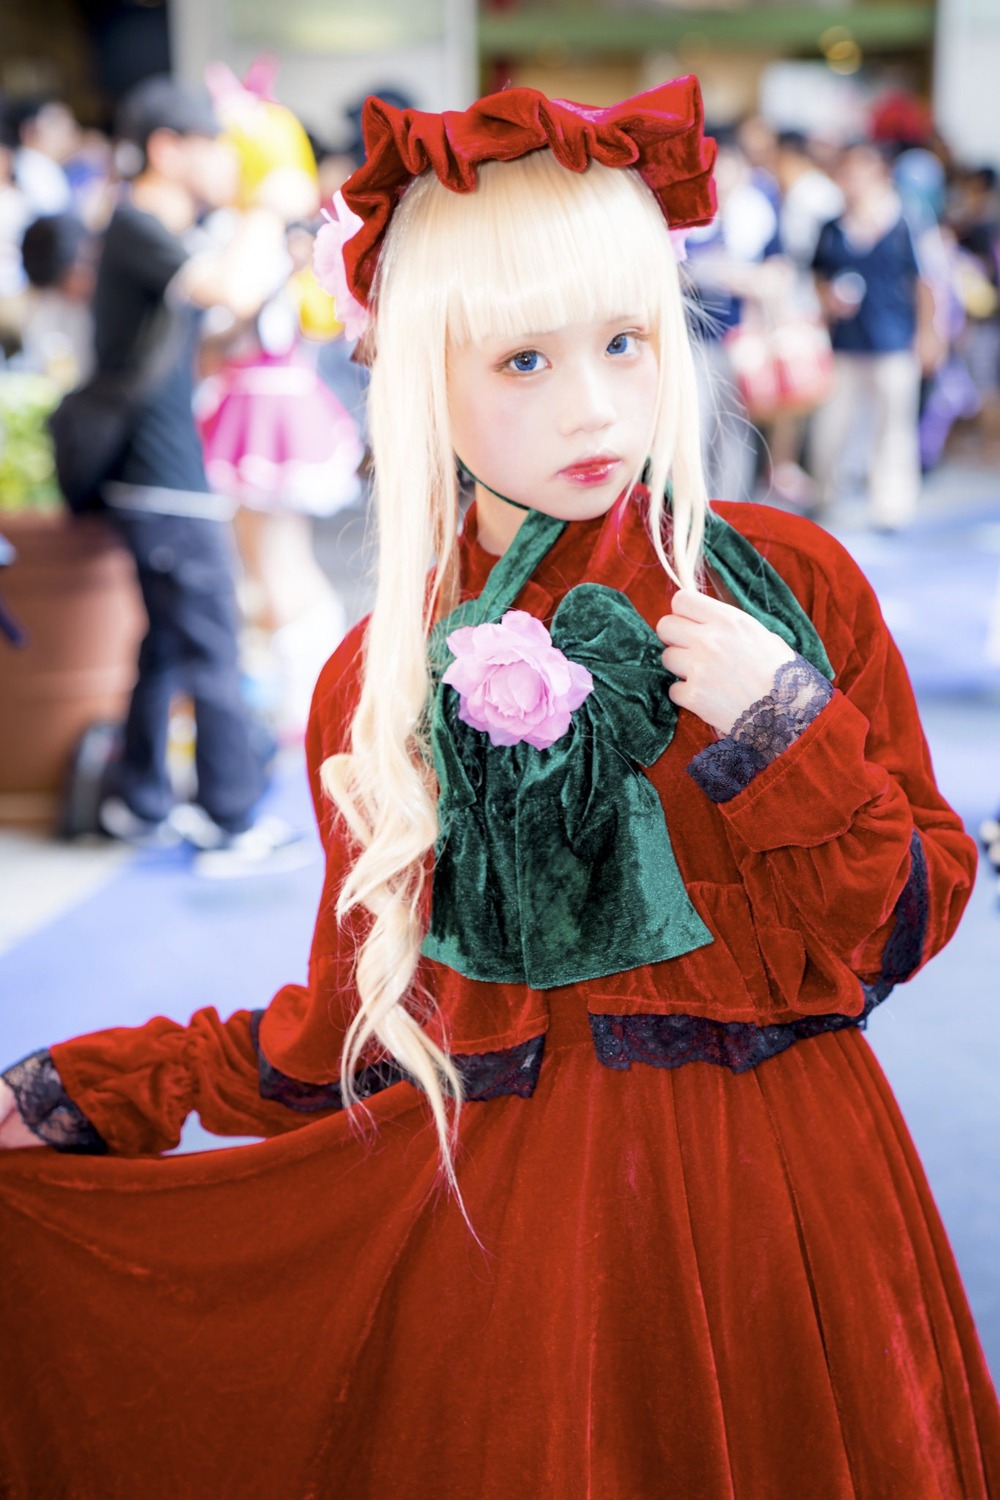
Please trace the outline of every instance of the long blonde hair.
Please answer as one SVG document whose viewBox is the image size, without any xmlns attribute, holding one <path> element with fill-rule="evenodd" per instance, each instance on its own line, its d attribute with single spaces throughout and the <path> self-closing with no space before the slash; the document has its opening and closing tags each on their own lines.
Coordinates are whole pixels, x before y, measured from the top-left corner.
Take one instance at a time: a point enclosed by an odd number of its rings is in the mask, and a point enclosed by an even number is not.
<svg viewBox="0 0 1000 1500">
<path fill-rule="evenodd" d="M 353 1074 L 373 1048 L 391 1055 L 422 1089 L 432 1110 L 446 1182 L 457 1193 L 454 1158 L 463 1087 L 454 1063 L 425 1027 L 434 1003 L 415 983 L 427 908 L 426 880 L 437 833 L 436 787 L 424 739 L 424 710 L 430 688 L 426 643 L 433 622 L 456 603 L 458 495 L 447 402 L 448 344 L 511 336 L 643 311 L 659 355 L 659 393 L 649 444 L 649 529 L 661 565 L 678 586 L 701 587 L 701 553 L 707 501 L 702 473 L 695 378 L 677 267 L 662 212 L 638 173 L 593 164 L 580 174 L 569 172 L 543 149 L 513 162 L 485 164 L 473 194 L 455 194 L 426 172 L 412 183 L 393 217 L 380 262 L 375 290 L 374 353 L 369 400 L 379 558 L 376 597 L 367 630 L 364 678 L 347 753 L 328 758 L 321 771 L 324 784 L 360 848 L 338 898 L 339 917 L 361 907 L 371 919 L 356 965 L 358 1004 L 343 1045 L 341 1081 L 345 1103 L 357 1103 Z M 673 487 L 669 527 L 664 497 L 668 479 Z"/>
</svg>

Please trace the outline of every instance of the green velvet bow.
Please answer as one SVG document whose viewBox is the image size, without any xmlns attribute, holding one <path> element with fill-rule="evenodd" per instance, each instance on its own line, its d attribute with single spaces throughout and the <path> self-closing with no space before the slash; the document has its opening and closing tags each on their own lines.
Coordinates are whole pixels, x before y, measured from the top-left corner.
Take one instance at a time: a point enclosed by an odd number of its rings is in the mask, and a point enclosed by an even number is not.
<svg viewBox="0 0 1000 1500">
<path fill-rule="evenodd" d="M 674 678 L 661 664 L 662 643 L 622 592 L 585 581 L 569 591 L 555 613 L 550 630 L 553 645 L 592 674 L 593 690 L 573 716 L 569 731 L 545 751 L 523 743 L 501 748 L 458 718 L 459 695 L 439 678 L 453 658 L 445 638 L 460 626 L 500 620 L 566 524 L 532 511 L 493 570 L 482 594 L 453 611 L 432 633 L 429 652 L 437 686 L 430 705 L 430 736 L 441 795 L 431 918 L 423 953 L 472 979 L 553 988 L 675 957 L 714 941 L 693 907 L 676 864 L 660 797 L 640 768 L 653 765 L 672 740 L 678 712 L 667 691 Z M 816 631 L 783 580 L 744 538 L 720 518 L 709 514 L 704 553 L 737 602 L 832 678 L 832 670 Z"/>
</svg>

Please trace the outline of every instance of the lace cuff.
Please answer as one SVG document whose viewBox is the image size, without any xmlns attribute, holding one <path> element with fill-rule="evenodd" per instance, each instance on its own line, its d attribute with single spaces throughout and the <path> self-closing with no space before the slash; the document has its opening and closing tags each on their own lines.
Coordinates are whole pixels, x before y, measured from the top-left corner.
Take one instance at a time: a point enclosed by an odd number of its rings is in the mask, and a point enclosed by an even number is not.
<svg viewBox="0 0 1000 1500">
<path fill-rule="evenodd" d="M 866 994 L 876 1005 L 885 999 L 897 983 L 905 982 L 921 964 L 929 915 L 929 884 L 926 856 L 919 832 L 914 828 L 911 838 L 911 864 L 909 876 L 894 908 L 894 925 L 884 947 L 880 974 L 873 984 L 862 984 Z"/>
<path fill-rule="evenodd" d="M 544 1046 L 544 1034 L 507 1049 L 479 1054 L 452 1055 L 452 1060 L 462 1078 L 466 1100 L 480 1102 L 504 1095 L 531 1096 L 537 1083 Z M 273 1066 L 264 1055 L 259 1043 L 259 1028 L 264 1011 L 254 1011 L 251 1020 L 251 1037 L 258 1056 L 260 1093 L 263 1098 L 302 1112 L 344 1108 L 340 1083 L 311 1084 L 296 1080 Z M 364 1100 L 407 1078 L 407 1074 L 393 1061 L 363 1068 L 356 1077 L 356 1086 L 359 1097 Z"/>
<path fill-rule="evenodd" d="M 66 1093 L 49 1049 L 41 1049 L 8 1068 L 0 1075 L 13 1091 L 19 1112 L 25 1125 L 46 1144 L 66 1153 L 93 1154 L 107 1154 L 108 1146 L 96 1129 Z"/>
<path fill-rule="evenodd" d="M 715 803 L 727 802 L 748 786 L 757 774 L 773 761 L 799 737 L 832 697 L 834 685 L 817 669 L 798 654 L 792 660 L 781 664 L 776 670 L 771 691 L 753 704 L 741 715 L 728 734 L 699 752 L 689 763 L 685 770 Z"/>
</svg>

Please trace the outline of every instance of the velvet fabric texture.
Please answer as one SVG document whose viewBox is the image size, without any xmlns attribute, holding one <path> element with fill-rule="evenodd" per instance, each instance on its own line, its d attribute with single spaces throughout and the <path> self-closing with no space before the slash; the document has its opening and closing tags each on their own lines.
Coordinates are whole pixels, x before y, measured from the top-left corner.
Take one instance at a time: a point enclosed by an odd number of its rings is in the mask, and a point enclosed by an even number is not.
<svg viewBox="0 0 1000 1500">
<path fill-rule="evenodd" d="M 638 767 L 654 764 L 671 739 L 676 718 L 657 638 L 620 592 L 584 583 L 570 591 L 553 617 L 552 643 L 592 672 L 595 688 L 574 715 L 570 730 L 547 751 L 525 744 L 494 748 L 486 735 L 460 722 L 454 689 L 440 689 L 432 734 L 441 795 L 430 926 L 422 948 L 425 955 L 465 976 L 489 982 L 524 983 L 538 991 L 592 979 L 676 956 L 714 940 L 695 911 L 679 875 L 660 799 Z"/>
<path fill-rule="evenodd" d="M 376 97 L 366 99 L 362 115 L 366 159 L 342 187 L 344 202 L 364 223 L 343 249 L 350 292 L 362 306 L 369 304 L 380 251 L 393 212 L 411 179 L 430 169 L 449 190 L 465 193 L 475 190 L 478 168 L 486 161 L 509 161 L 546 147 L 566 169 L 582 173 L 592 160 L 611 167 L 634 167 L 653 191 L 671 228 L 692 227 L 710 222 L 715 212 L 715 191 L 711 176 L 716 154 L 715 142 L 703 136 L 703 108 L 698 80 L 690 74 L 604 109 L 549 98 L 531 87 L 513 87 L 475 101 L 467 110 L 430 113 L 410 108 L 400 110 Z"/>
<path fill-rule="evenodd" d="M 644 771 L 666 810 L 679 871 L 715 942 L 664 962 L 554 990 L 474 982 L 426 959 L 420 973 L 453 1051 L 479 1054 L 546 1038 L 533 1092 L 466 1106 L 457 1158 L 459 1182 L 480 1244 L 436 1183 L 437 1145 L 421 1093 L 401 1079 L 370 1098 L 372 1134 L 344 1111 L 285 1104 L 277 1077 L 333 1085 L 351 1003 L 350 963 L 361 923 L 336 924 L 334 899 L 351 851 L 316 782 L 323 757 L 343 747 L 358 686 L 360 630 L 339 649 L 318 687 L 307 747 L 328 863 L 307 984 L 284 987 L 261 1018 L 201 1011 L 185 1026 L 162 1018 L 52 1046 L 59 1077 L 111 1153 L 93 1159 L 40 1150 L 0 1154 L 0 1491 L 6 1500 L 384 1500 L 579 1500 L 808 1498 L 812 1500 L 982 1500 L 1000 1495 L 1000 1422 L 958 1273 L 905 1125 L 865 1039 L 854 1027 L 808 1037 L 742 1073 L 709 1064 L 602 1066 L 588 1015 L 701 1015 L 720 1021 L 785 1021 L 865 1007 L 863 981 L 881 977 L 916 855 L 926 858 L 922 963 L 950 938 L 970 890 L 977 851 L 937 789 L 904 669 L 868 586 L 839 544 L 808 522 L 758 506 L 717 506 L 789 586 L 827 647 L 837 690 L 804 734 L 727 803 L 712 803 L 685 769 L 712 732 L 682 709 L 666 751 Z M 569 590 L 584 581 L 621 590 L 650 625 L 672 596 L 634 506 L 620 515 L 566 527 L 516 602 L 548 622 Z M 212 1131 L 267 1136 L 260 1145 L 187 1157 L 147 1159 L 171 1145 L 192 1108 Z M 477 543 L 473 514 L 462 544 L 467 596 L 480 594 L 493 562 Z M 263 1097 L 256 1039 L 271 1067 L 272 1098 Z"/>
<path fill-rule="evenodd" d="M 575 712 L 568 731 L 546 750 L 529 744 L 493 745 L 486 734 L 461 720 L 456 690 L 440 681 L 432 702 L 431 735 L 440 793 L 432 908 L 424 954 L 468 978 L 548 989 L 671 959 L 714 940 L 694 909 L 678 871 L 662 804 L 651 782 L 637 770 L 657 762 L 672 738 L 678 712 L 667 691 L 675 678 L 663 668 L 661 641 L 622 592 L 586 581 L 569 590 L 552 617 L 551 640 L 558 649 L 590 672 L 594 689 Z M 810 621 L 786 584 L 758 554 L 753 567 L 746 567 L 739 533 L 715 516 L 704 540 L 707 562 L 731 576 L 748 612 L 770 628 L 776 627 L 832 676 L 832 668 Z M 529 514 L 478 599 L 464 603 L 435 628 L 430 648 L 438 673 L 454 629 L 497 620 L 507 611 L 566 525 L 540 512 Z"/>
</svg>

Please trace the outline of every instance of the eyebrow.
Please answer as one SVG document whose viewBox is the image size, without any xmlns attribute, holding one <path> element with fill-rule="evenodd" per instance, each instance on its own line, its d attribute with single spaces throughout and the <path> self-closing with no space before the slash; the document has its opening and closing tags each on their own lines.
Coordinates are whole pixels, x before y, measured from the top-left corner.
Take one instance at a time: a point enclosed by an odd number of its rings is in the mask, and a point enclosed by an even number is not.
<svg viewBox="0 0 1000 1500">
<path fill-rule="evenodd" d="M 556 337 L 574 324 L 570 324 L 544 330 L 529 330 L 510 339 L 502 339 L 498 336 L 488 341 L 502 347 L 510 347 L 516 351 L 529 345 L 532 340 Z M 624 325 L 644 324 L 649 321 L 648 315 L 636 313 L 631 314 L 623 313 L 595 323 L 595 327 L 602 329 Z"/>
</svg>

